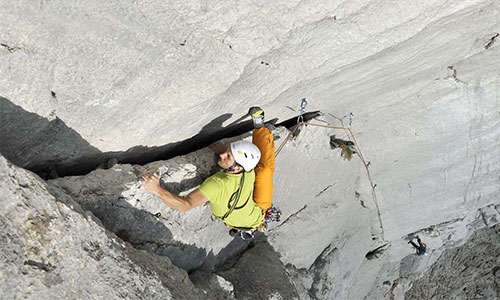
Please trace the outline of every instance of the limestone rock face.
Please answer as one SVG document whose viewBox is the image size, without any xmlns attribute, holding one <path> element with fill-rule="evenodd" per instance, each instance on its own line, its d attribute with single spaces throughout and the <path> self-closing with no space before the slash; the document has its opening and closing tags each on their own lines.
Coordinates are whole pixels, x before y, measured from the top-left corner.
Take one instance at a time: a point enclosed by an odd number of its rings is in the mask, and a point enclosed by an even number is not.
<svg viewBox="0 0 500 300">
<path fill-rule="evenodd" d="M 159 161 L 142 166 L 118 164 L 107 170 L 96 170 L 85 176 L 67 177 L 49 180 L 48 184 L 50 192 L 57 197 L 68 195 L 84 209 L 98 218 L 106 229 L 114 233 L 121 239 L 131 244 L 134 248 L 144 250 L 172 261 L 177 266 L 191 273 L 190 278 L 206 297 L 218 299 L 297 299 L 297 295 L 279 255 L 267 241 L 260 240 L 256 245 L 247 249 L 250 241 L 244 241 L 238 237 L 234 238 L 228 234 L 228 229 L 219 221 L 212 221 L 208 204 L 183 213 L 170 209 L 157 197 L 146 191 L 138 179 L 140 175 L 151 172 L 156 172 L 160 174 L 162 186 L 176 194 L 185 195 L 201 184 L 202 180 L 217 171 L 213 152 L 207 148 L 166 161 Z M 285 136 L 287 129 L 279 128 L 275 130 L 276 137 Z"/>
<path fill-rule="evenodd" d="M 145 190 L 139 180 L 140 176 L 146 173 L 157 172 L 161 175 L 163 186 L 173 192 L 184 195 L 200 185 L 203 179 L 209 176 L 216 166 L 213 153 L 208 148 L 166 161 L 158 161 L 145 166 L 133 165 L 116 165 L 108 170 L 97 170 L 85 176 L 66 177 L 48 181 L 53 193 L 57 194 L 63 191 L 73 197 L 83 208 L 99 218 L 105 227 L 138 249 L 147 249 L 159 255 L 170 257 L 174 264 L 189 272 L 202 266 L 209 269 L 220 263 L 221 257 L 217 256 L 222 250 L 227 255 L 243 247 L 247 243 L 241 243 L 228 235 L 227 229 L 222 223 L 211 221 L 211 212 L 208 204 L 194 209 L 183 214 L 168 208 L 159 198 Z"/>
<path fill-rule="evenodd" d="M 289 276 L 286 272 L 284 266 L 276 263 L 279 259 L 279 254 L 275 252 L 271 245 L 265 241 L 258 241 L 251 246 L 238 260 L 232 268 L 219 272 L 221 276 L 232 282 L 235 287 L 235 296 L 239 299 L 245 300 L 258 299 L 268 299 L 272 300 L 285 299 L 298 299 L 298 294 Z"/>
<path fill-rule="evenodd" d="M 500 296 L 500 223 L 491 227 L 486 227 L 475 232 L 467 242 L 460 246 L 449 250 L 442 254 L 427 272 L 419 279 L 414 282 L 413 285 L 405 295 L 405 299 L 475 299 L 479 298 L 484 299 L 498 299 Z"/>
<path fill-rule="evenodd" d="M 191 284 L 186 273 L 171 264 L 170 259 L 134 249 L 111 233 L 103 228 L 99 220 L 90 213 L 84 211 L 69 196 L 59 195 L 55 197 L 48 191 L 47 186 L 39 177 L 14 166 L 0 156 L 0 189 L 1 193 L 0 222 L 2 230 L 0 232 L 0 265 L 0 299 L 88 299 L 95 298 L 118 299 L 151 299 L 155 298 L 170 299 L 204 299 L 200 291 Z"/>
<path fill-rule="evenodd" d="M 2 240 L 9 251 L 2 251 L 2 278 L 9 288 L 1 292 L 45 296 L 58 284 L 67 294 L 77 291 L 67 278 L 79 278 L 79 288 L 89 294 L 114 297 L 116 289 L 104 288 L 126 281 L 130 297 L 139 297 L 136 288 L 149 296 L 199 297 L 183 272 L 188 271 L 199 292 L 215 298 L 250 297 L 250 292 L 220 274 L 228 259 L 246 258 L 247 242 L 230 238 L 224 225 L 210 220 L 210 207 L 202 206 L 183 214 L 171 210 L 141 187 L 137 177 L 147 172 L 160 172 L 165 187 L 184 196 L 215 171 L 212 154 L 202 144 L 222 130 L 245 125 L 244 115 L 253 104 L 263 106 L 267 119 L 297 118 L 301 98 L 308 99 L 307 111 L 321 111 L 323 115 L 313 122 L 342 128 L 332 129 L 304 126 L 290 139 L 276 160 L 273 203 L 283 211 L 281 223 L 271 225 L 266 235 L 273 263 L 281 277 L 283 265 L 300 299 L 400 299 L 425 292 L 415 283 L 431 270 L 447 270 L 446 255 L 470 256 L 469 251 L 455 251 L 477 230 L 493 226 L 500 220 L 500 124 L 499 120 L 500 60 L 500 6 L 497 0 L 464 0 L 389 1 L 367 0 L 304 1 L 300 0 L 253 1 L 148 0 L 126 1 L 17 1 L 0 1 L 0 151 L 7 160 L 52 180 L 46 182 L 4 162 L 2 181 Z M 333 136 L 360 145 L 350 161 L 329 143 Z M 417 234 L 429 247 L 427 257 L 416 257 L 407 242 Z M 79 257 L 87 259 L 81 272 L 93 274 L 99 284 L 71 271 L 81 264 Z M 284 129 L 275 143 L 277 147 L 288 133 Z M 235 270 L 224 270 L 234 278 L 242 278 Z M 484 295 L 491 295 L 488 282 Z M 157 268 L 169 265 L 165 273 Z"/>
</svg>

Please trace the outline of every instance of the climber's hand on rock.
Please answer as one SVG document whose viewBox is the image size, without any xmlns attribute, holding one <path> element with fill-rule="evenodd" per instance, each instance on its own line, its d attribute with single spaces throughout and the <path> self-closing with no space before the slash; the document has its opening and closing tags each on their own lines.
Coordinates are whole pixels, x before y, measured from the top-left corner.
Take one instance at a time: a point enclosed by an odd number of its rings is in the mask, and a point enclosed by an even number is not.
<svg viewBox="0 0 500 300">
<path fill-rule="evenodd" d="M 142 176 L 141 176 L 140 180 L 145 188 L 152 193 L 154 193 L 161 189 L 160 184 L 160 180 L 158 174 L 154 173 L 149 173 L 151 174 L 146 174 Z"/>
</svg>

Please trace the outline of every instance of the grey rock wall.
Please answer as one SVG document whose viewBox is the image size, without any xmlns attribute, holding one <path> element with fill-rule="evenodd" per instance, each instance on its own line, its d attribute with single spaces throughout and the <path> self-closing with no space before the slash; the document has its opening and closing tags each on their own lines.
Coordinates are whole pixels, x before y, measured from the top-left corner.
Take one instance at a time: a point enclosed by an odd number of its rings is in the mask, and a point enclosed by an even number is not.
<svg viewBox="0 0 500 300">
<path fill-rule="evenodd" d="M 412 286 L 405 295 L 405 299 L 440 299 L 496 299 L 500 298 L 500 223 L 491 227 L 486 227 L 475 232 L 467 242 L 460 246 L 450 249 L 443 253 L 426 273 L 419 279 L 413 282 Z"/>
<path fill-rule="evenodd" d="M 194 285 L 199 288 L 208 299 L 272 299 L 291 299 L 297 297 L 280 256 L 267 241 L 260 240 L 255 247 L 249 247 L 249 242 L 229 236 L 228 229 L 220 221 L 211 221 L 211 213 L 208 204 L 183 213 L 170 209 L 157 197 L 146 191 L 139 181 L 139 177 L 144 173 L 157 172 L 161 175 L 163 186 L 176 194 L 184 195 L 200 185 L 201 181 L 218 170 L 213 152 L 207 148 L 165 161 L 159 161 L 142 166 L 136 165 L 118 164 L 109 169 L 96 170 L 84 176 L 79 176 L 59 178 L 48 181 L 49 191 L 58 198 L 68 195 L 84 209 L 98 218 L 104 227 L 135 248 L 162 257 L 166 257 L 176 266 L 189 272 Z M 287 131 L 284 127 L 275 130 L 277 136 L 285 136 Z"/>
<path fill-rule="evenodd" d="M 266 239 L 259 235 L 256 242 L 252 243 L 249 249 L 245 251 L 242 255 L 231 268 L 225 270 L 221 270 L 218 274 L 230 281 L 235 287 L 235 295 L 237 299 L 247 300 L 256 299 L 267 299 L 271 300 L 286 299 L 298 299 L 298 293 L 284 266 L 280 261 L 279 256 Z"/>
<path fill-rule="evenodd" d="M 1 229 L 0 234 L 0 299 L 88 299 L 92 298 L 119 299 L 204 299 L 201 293 L 190 281 L 186 272 L 174 266 L 167 257 L 158 256 L 132 247 L 104 228 L 99 220 L 90 213 L 83 210 L 68 196 L 61 193 L 56 197 L 49 192 L 45 183 L 37 176 L 14 166 L 0 156 L 0 189 L 1 193 L 0 222 Z"/>
<path fill-rule="evenodd" d="M 298 139 L 291 140 L 279 156 L 275 177 L 275 204 L 283 209 L 283 222 L 268 232 L 269 243 L 280 255 L 271 255 L 286 264 L 301 298 L 367 299 L 402 298 L 414 281 L 427 271 L 444 252 L 461 244 L 480 223 L 494 224 L 499 218 L 494 209 L 500 200 L 499 45 L 500 7 L 497 0 L 360 1 L 244 1 L 202 2 L 196 0 L 174 1 L 0 1 L 0 153 L 16 165 L 39 169 L 50 179 L 66 173 L 59 169 L 91 171 L 101 164 L 107 167 L 82 177 L 67 177 L 49 182 L 49 191 L 60 203 L 66 203 L 85 218 L 72 225 L 72 241 L 97 228 L 116 241 L 102 237 L 98 246 L 125 243 L 126 253 L 149 253 L 130 266 L 140 271 L 148 261 L 152 270 L 168 257 L 174 265 L 199 275 L 191 277 L 205 297 L 230 298 L 240 294 L 237 286 L 211 273 L 248 246 L 230 238 L 223 224 L 209 222 L 210 210 L 205 206 L 182 215 L 170 210 L 140 187 L 136 177 L 144 172 L 159 171 L 165 175 L 166 186 L 176 192 L 187 193 L 211 173 L 212 157 L 203 150 L 194 156 L 138 166 L 159 159 L 157 153 L 182 141 L 195 142 L 240 120 L 250 105 L 263 105 L 267 117 L 287 118 L 297 114 L 300 98 L 308 97 L 308 110 L 322 110 L 324 117 L 319 123 L 351 127 L 367 161 L 371 162 L 369 179 L 358 157 L 346 162 L 327 144 L 332 133 L 343 139 L 345 132 L 304 128 Z M 33 192 L 24 199 L 11 191 L 3 196 L 2 217 L 4 244 L 19 247 L 2 255 L 17 255 L 24 244 L 36 243 L 38 249 L 53 249 L 53 236 L 45 241 L 14 212 L 11 203 L 35 203 L 26 210 L 49 206 Z M 27 255 L 12 265 L 7 257 L 1 268 L 11 275 L 18 265 L 48 274 L 48 284 L 57 283 L 60 266 L 53 257 L 75 263 L 74 252 L 85 258 L 88 251 L 64 252 L 59 256 Z M 46 297 L 45 285 L 29 284 L 19 275 L 6 276 L 9 298 L 19 285 L 21 295 Z M 429 256 L 418 260 L 406 242 L 411 234 L 420 234 L 430 247 Z M 42 181 L 13 183 L 14 190 L 36 191 Z M 121 281 L 128 268 L 118 263 L 119 271 L 101 271 Z M 387 250 L 370 260 L 365 254 L 387 243 Z M 128 164 L 114 165 L 122 156 L 136 158 Z M 51 217 L 41 214 L 41 224 L 53 224 Z M 74 291 L 74 286 L 64 280 L 60 289 Z M 94 294 L 114 297 L 105 287 Z M 41 287 L 34 293 L 24 286 Z M 105 249 L 123 261 L 124 256 Z M 9 177 L 1 177 L 9 187 Z"/>
<path fill-rule="evenodd" d="M 197 186 L 215 170 L 214 153 L 207 149 L 199 151 L 167 161 L 158 161 L 145 166 L 133 165 L 116 165 L 108 170 L 97 170 L 85 176 L 66 177 L 48 181 L 53 194 L 63 192 L 68 194 L 85 209 L 100 219 L 104 227 L 139 249 L 146 249 L 159 255 L 170 257 L 174 264 L 189 272 L 204 265 L 207 269 L 213 267 L 220 258 L 216 255 L 228 246 L 227 253 L 245 246 L 236 242 L 231 244 L 232 239 L 223 225 L 211 220 L 211 212 L 207 205 L 196 208 L 184 214 L 169 209 L 159 198 L 146 191 L 138 180 L 144 173 L 155 172 L 162 174 L 163 186 L 175 193 L 185 194 Z"/>
<path fill-rule="evenodd" d="M 86 141 L 74 130 L 70 128 L 60 119 L 56 117 L 48 119 L 34 113 L 25 110 L 8 99 L 0 96 L 0 136 L 2 140 L 0 144 L 0 152 L 5 158 L 19 166 L 33 171 L 46 178 L 54 178 L 59 175 L 63 176 L 66 169 L 80 167 L 88 172 L 96 168 L 102 159 L 101 151 L 92 146 Z"/>
</svg>

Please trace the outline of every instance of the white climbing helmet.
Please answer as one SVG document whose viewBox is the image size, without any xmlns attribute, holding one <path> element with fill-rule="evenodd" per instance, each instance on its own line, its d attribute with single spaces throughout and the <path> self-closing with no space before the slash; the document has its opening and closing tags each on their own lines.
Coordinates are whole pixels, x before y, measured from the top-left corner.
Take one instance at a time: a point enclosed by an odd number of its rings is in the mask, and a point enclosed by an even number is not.
<svg viewBox="0 0 500 300">
<path fill-rule="evenodd" d="M 260 159 L 261 153 L 257 146 L 250 142 L 246 141 L 238 141 L 230 144 L 231 151 L 236 162 L 242 166 L 244 170 L 248 172 L 252 170 L 256 166 Z"/>
</svg>

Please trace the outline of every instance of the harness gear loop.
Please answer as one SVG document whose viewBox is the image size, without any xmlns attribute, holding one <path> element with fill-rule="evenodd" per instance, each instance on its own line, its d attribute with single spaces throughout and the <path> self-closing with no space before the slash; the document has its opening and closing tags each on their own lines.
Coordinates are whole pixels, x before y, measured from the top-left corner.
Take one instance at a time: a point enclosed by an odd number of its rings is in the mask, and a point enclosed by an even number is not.
<svg viewBox="0 0 500 300">
<path fill-rule="evenodd" d="M 281 213 L 282 215 L 281 210 L 275 207 L 272 207 L 268 209 L 267 210 L 265 213 L 265 223 L 266 225 L 271 222 L 276 221 L 274 222 L 278 222 L 280 221 Z"/>
<path fill-rule="evenodd" d="M 236 234 L 243 240 L 248 240 L 254 238 L 257 231 L 263 232 L 268 229 L 268 224 L 271 222 L 279 222 L 282 213 L 278 208 L 274 207 L 270 207 L 265 212 L 261 223 L 257 226 L 253 228 L 241 228 L 235 227 L 225 224 L 230 229 L 230 235 L 233 236 Z"/>
</svg>

